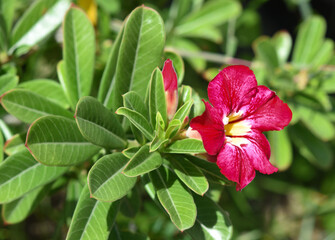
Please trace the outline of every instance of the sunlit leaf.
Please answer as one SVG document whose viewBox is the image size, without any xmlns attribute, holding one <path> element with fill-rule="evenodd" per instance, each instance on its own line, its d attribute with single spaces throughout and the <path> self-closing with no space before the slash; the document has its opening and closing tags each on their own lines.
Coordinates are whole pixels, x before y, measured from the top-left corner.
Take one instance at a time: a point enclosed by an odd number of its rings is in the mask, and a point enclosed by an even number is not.
<svg viewBox="0 0 335 240">
<path fill-rule="evenodd" d="M 164 152 L 173 153 L 202 153 L 206 152 L 203 146 L 203 142 L 201 140 L 188 138 L 186 139 L 184 139 L 176 141 L 170 145 L 165 149 L 164 148 Z"/>
<path fill-rule="evenodd" d="M 270 162 L 274 165 L 281 170 L 286 170 L 291 164 L 293 156 L 291 142 L 288 134 L 285 129 L 277 132 L 273 131 L 268 132 L 268 137 L 271 147 L 271 155 Z"/>
<path fill-rule="evenodd" d="M 59 116 L 47 116 L 39 119 L 31 125 L 28 131 L 26 143 L 27 147 L 35 158 L 35 159 L 44 164 L 49 165 L 57 165 L 63 166 L 74 165 L 89 159 L 99 151 L 100 147 L 87 142 L 81 134 L 75 121 Z"/>
<path fill-rule="evenodd" d="M 124 148 L 127 143 L 125 139 L 125 134 L 121 125 L 116 117 L 115 113 L 112 112 L 103 106 L 99 101 L 92 97 L 84 97 L 79 100 L 76 109 L 75 118 L 78 125 L 79 129 L 84 137 L 89 141 L 97 145 L 104 147 L 108 149 L 119 148 Z"/>
<path fill-rule="evenodd" d="M 64 38 L 63 55 L 64 61 L 65 79 L 64 77 L 65 90 L 70 97 L 71 101 L 71 106 L 74 107 L 77 102 L 82 96 L 90 95 L 93 78 L 95 51 L 95 36 L 93 27 L 89 20 L 83 11 L 73 6 L 66 14 L 63 25 Z"/>
<path fill-rule="evenodd" d="M 72 220 L 66 239 L 68 240 L 87 239 L 85 240 L 94 239 L 107 239 L 108 235 L 111 230 L 115 220 L 117 214 L 119 209 L 119 201 L 110 203 L 108 202 L 102 202 L 97 200 L 90 197 L 90 193 L 87 186 L 82 190 L 82 191 L 73 216 Z"/>
<path fill-rule="evenodd" d="M 196 206 L 190 193 L 180 182 L 172 171 L 171 171 L 166 168 L 162 167 L 149 173 L 150 178 L 155 188 L 158 198 L 162 205 L 170 216 L 171 220 L 176 226 L 176 227 L 182 231 L 189 228 L 193 226 L 195 221 L 196 215 Z"/>
<path fill-rule="evenodd" d="M 35 160 L 29 152 L 28 150 L 23 150 L 23 151 L 16 153 L 9 157 L 4 161 L 0 165 L 0 203 L 7 203 L 12 201 L 22 196 L 32 190 L 40 186 L 48 183 L 56 179 L 60 176 L 67 171 L 68 168 L 62 167 L 51 167 L 45 166 Z"/>
<path fill-rule="evenodd" d="M 126 23 L 122 40 L 119 52 L 119 57 L 117 63 L 115 75 L 115 83 L 113 87 L 111 99 L 112 103 L 112 109 L 115 110 L 122 105 L 122 99 L 121 95 L 131 90 L 139 94 L 144 99 L 150 79 L 150 75 L 155 68 L 160 65 L 162 57 L 165 38 L 164 24 L 161 18 L 157 12 L 147 7 L 142 6 L 137 8 L 129 15 Z"/>
<path fill-rule="evenodd" d="M 18 77 L 14 75 L 10 74 L 5 74 L 0 76 L 0 96 L 4 93 L 14 88 L 18 83 Z"/>
<path fill-rule="evenodd" d="M 15 89 L 8 92 L 1 96 L 1 102 L 2 106 L 6 109 L 6 111 L 14 116 L 24 122 L 31 123 L 40 117 L 50 115 L 58 115 L 63 116 L 69 118 L 73 118 L 73 116 L 70 112 L 63 108 L 59 105 L 51 101 L 46 98 L 28 90 L 20 89 Z"/>
<path fill-rule="evenodd" d="M 109 155 L 106 155 L 96 162 L 89 172 L 88 179 L 89 188 L 91 193 L 91 196 L 101 201 L 116 201 L 124 196 L 132 189 L 136 182 L 136 177 L 128 177 L 121 173 L 130 159 L 126 158 L 122 153 L 114 153 Z"/>
</svg>

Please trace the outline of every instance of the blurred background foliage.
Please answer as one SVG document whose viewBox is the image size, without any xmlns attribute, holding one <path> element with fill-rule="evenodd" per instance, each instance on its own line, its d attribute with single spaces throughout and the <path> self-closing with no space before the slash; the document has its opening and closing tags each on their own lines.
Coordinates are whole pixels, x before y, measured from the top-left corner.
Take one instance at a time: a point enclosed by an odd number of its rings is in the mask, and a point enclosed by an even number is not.
<svg viewBox="0 0 335 240">
<path fill-rule="evenodd" d="M 125 17 L 136 7 L 142 4 L 156 9 L 165 21 L 166 35 L 166 49 L 175 51 L 183 58 L 178 69 L 184 77 L 184 84 L 190 85 L 205 99 L 207 84 L 223 67 L 233 64 L 245 64 L 253 69 L 260 84 L 267 85 L 289 104 L 293 112 L 293 122 L 284 131 L 267 133 L 272 149 L 271 162 L 281 169 L 279 173 L 269 176 L 259 174 L 252 183 L 241 192 L 236 192 L 234 188 L 219 186 L 210 196 L 229 212 L 234 228 L 234 239 L 242 240 L 263 239 L 335 239 L 335 170 L 334 166 L 335 144 L 335 97 L 335 63 L 334 46 L 335 2 L 331 0 L 208 0 L 157 0 L 153 1 L 89 0 L 79 0 L 73 2 L 84 9 L 95 28 L 96 38 L 95 90 L 92 94 L 96 96 L 100 80 L 112 45 Z M 28 1 L 24 0 L 1 0 L 0 5 L 0 94 L 19 84 L 36 79 L 57 79 L 56 65 L 61 58 L 62 32 L 59 27 L 70 2 L 65 0 Z M 64 239 L 74 207 L 64 203 L 78 199 L 81 187 L 68 181 L 72 176 L 65 176 L 49 186 L 49 196 L 41 198 L 33 213 L 23 222 L 9 226 L 0 221 L 0 239 Z M 119 227 L 148 234 L 151 239 L 191 239 L 187 234 L 179 232 L 158 207 L 153 204 L 143 192 L 132 191 L 128 199 L 137 205 L 122 206 L 118 219 Z M 9 116 L 1 107 L 0 138 L 1 145 L 14 134 L 26 130 L 27 126 Z M 62 186 L 68 184 L 67 192 Z M 139 234 L 136 239 L 143 239 Z M 5 153 L 1 153 L 1 161 Z"/>
</svg>

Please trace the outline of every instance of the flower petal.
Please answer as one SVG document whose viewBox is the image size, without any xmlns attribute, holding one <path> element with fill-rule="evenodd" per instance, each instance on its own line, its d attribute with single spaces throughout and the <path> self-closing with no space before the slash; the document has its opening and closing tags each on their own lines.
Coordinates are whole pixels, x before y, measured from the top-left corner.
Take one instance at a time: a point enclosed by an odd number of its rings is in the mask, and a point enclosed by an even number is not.
<svg viewBox="0 0 335 240">
<path fill-rule="evenodd" d="M 200 116 L 193 118 L 190 123 L 190 127 L 195 130 L 199 132 L 203 141 L 204 147 L 209 155 L 214 155 L 218 154 L 223 145 L 225 141 L 224 127 L 222 119 L 222 110 L 213 108 L 208 102 L 203 101 L 206 108 L 204 113 Z"/>
<path fill-rule="evenodd" d="M 259 86 L 259 91 L 256 95 L 251 101 L 249 106 L 254 105 L 248 109 L 247 108 L 248 116 L 243 120 L 247 120 L 250 124 L 252 129 L 256 129 L 263 132 L 263 131 L 280 130 L 284 128 L 284 127 L 288 125 L 292 118 L 292 112 L 288 106 L 277 96 L 270 90 L 263 86 Z"/>
<path fill-rule="evenodd" d="M 247 96 L 251 97 L 253 96 L 249 96 L 251 91 L 257 86 L 257 82 L 254 74 L 248 67 L 244 66 L 232 66 L 225 68 L 209 83 L 208 90 L 208 96 L 210 101 L 215 108 L 222 108 L 226 116 L 231 112 L 236 112 L 241 103 Z"/>
<path fill-rule="evenodd" d="M 217 164 L 221 170 L 221 172 L 228 180 L 233 181 L 237 183 L 236 188 L 237 192 L 246 186 L 254 179 L 255 175 L 255 171 L 248 158 L 245 154 L 240 147 L 235 146 L 227 142 L 222 149 L 217 158 Z"/>
<path fill-rule="evenodd" d="M 254 168 L 256 170 L 264 174 L 271 174 L 278 171 L 278 169 L 271 164 L 269 160 L 271 152 L 269 143 L 265 136 L 260 132 L 256 130 L 248 134 L 247 138 L 249 142 L 249 143 L 242 146 L 243 151 L 249 159 L 251 164 Z"/>
<path fill-rule="evenodd" d="M 164 83 L 164 87 L 166 92 L 167 91 L 172 92 L 178 89 L 178 80 L 177 75 L 172 62 L 170 59 L 167 59 L 164 64 L 162 72 Z"/>
</svg>

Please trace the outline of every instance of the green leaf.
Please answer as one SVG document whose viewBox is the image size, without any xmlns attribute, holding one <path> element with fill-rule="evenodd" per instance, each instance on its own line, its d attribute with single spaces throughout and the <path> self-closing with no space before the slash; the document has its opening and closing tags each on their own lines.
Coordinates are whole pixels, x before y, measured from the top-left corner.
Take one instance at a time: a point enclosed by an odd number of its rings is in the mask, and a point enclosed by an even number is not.
<svg viewBox="0 0 335 240">
<path fill-rule="evenodd" d="M 266 38 L 262 37 L 255 41 L 254 46 L 254 50 L 256 54 L 259 58 L 268 68 L 272 70 L 278 67 L 279 65 L 279 58 L 277 54 L 277 52 L 273 44 L 269 38 Z"/>
<path fill-rule="evenodd" d="M 333 56 L 334 48 L 334 42 L 330 39 L 326 39 L 323 43 L 319 50 L 317 52 L 313 59 L 312 58 L 311 64 L 316 68 L 328 63 Z"/>
<path fill-rule="evenodd" d="M 326 24 L 325 20 L 321 17 L 317 16 L 314 16 L 303 22 L 299 29 L 295 45 L 293 50 L 292 63 L 299 65 L 303 65 L 310 64 L 316 54 L 319 50 L 323 43 L 323 39 L 326 31 Z"/>
<path fill-rule="evenodd" d="M 282 171 L 285 170 L 291 165 L 293 156 L 291 142 L 288 134 L 286 129 L 277 132 L 273 131 L 268 132 L 268 137 L 271 147 L 271 153 L 270 162 L 280 170 Z"/>
<path fill-rule="evenodd" d="M 0 76 L 0 96 L 6 92 L 14 88 L 18 83 L 18 77 L 14 75 L 10 74 L 5 74 Z"/>
<path fill-rule="evenodd" d="M 328 93 L 335 93 L 335 73 L 334 73 L 330 75 L 325 79 L 321 82 L 320 90 L 323 92 Z"/>
<path fill-rule="evenodd" d="M 62 167 L 51 167 L 45 166 L 36 161 L 27 150 L 23 150 L 23 151 L 16 153 L 9 157 L 4 161 L 0 165 L 0 203 L 7 203 L 12 201 L 22 196 L 32 190 L 40 186 L 50 182 L 59 177 L 66 172 L 68 168 Z"/>
<path fill-rule="evenodd" d="M 168 127 L 166 131 L 165 138 L 167 138 L 168 139 L 173 137 L 177 132 L 180 128 L 182 124 L 180 120 L 179 119 L 175 119 L 171 121 L 170 120 Z"/>
<path fill-rule="evenodd" d="M 98 201 L 94 199 L 90 198 L 90 192 L 86 186 L 82 191 L 74 213 L 70 227 L 67 235 L 66 240 L 75 240 L 82 239 L 80 240 L 99 239 L 107 239 L 110 231 L 111 231 L 117 214 L 119 210 L 119 201 L 110 203 Z"/>
<path fill-rule="evenodd" d="M 302 156 L 303 156 L 314 165 L 323 169 L 328 169 L 332 165 L 333 161 L 333 155 L 330 147 L 324 142 L 323 142 L 314 136 L 305 128 L 300 124 L 295 124 L 295 126 L 289 129 L 290 131 L 290 136 Z"/>
<path fill-rule="evenodd" d="M 112 90 L 112 109 L 115 110 L 122 105 L 122 100 L 121 95 L 129 91 L 134 91 L 140 95 L 144 100 L 151 74 L 156 67 L 160 65 L 164 47 L 165 37 L 164 24 L 161 18 L 157 12 L 147 7 L 142 6 L 135 9 L 128 17 L 125 27 L 123 37 L 121 42 L 115 75 L 115 83 Z"/>
<path fill-rule="evenodd" d="M 241 7 L 239 3 L 235 1 L 231 0 L 217 0 L 215 1 L 210 1 L 205 4 L 197 11 L 193 12 L 187 16 L 176 26 L 175 31 L 176 35 L 186 35 L 205 27 L 211 27 L 221 25 L 231 19 L 235 18 L 239 15 L 241 11 Z"/>
<path fill-rule="evenodd" d="M 232 224 L 229 218 L 228 213 L 223 210 L 213 201 L 207 197 L 194 196 L 194 199 L 197 206 L 197 216 L 195 225 L 190 229 L 186 231 L 193 239 L 202 240 L 215 240 L 219 239 L 224 240 L 228 240 L 232 238 L 233 230 Z"/>
<path fill-rule="evenodd" d="M 27 136 L 26 145 L 36 160 L 46 165 L 67 166 L 79 163 L 89 159 L 99 151 L 100 147 L 93 145 L 85 140 L 78 129 L 76 122 L 60 116 L 47 116 L 39 119 L 30 126 Z"/>
<path fill-rule="evenodd" d="M 6 29 L 7 33 L 10 33 L 12 29 L 12 26 L 14 15 L 16 4 L 17 1 L 15 0 L 11 0 L 13 1 L 1 1 L 0 4 L 0 11 L 6 25 Z"/>
<path fill-rule="evenodd" d="M 189 155 L 185 155 L 185 156 L 188 160 L 199 168 L 205 173 L 207 177 L 211 177 L 207 179 L 210 180 L 217 182 L 221 184 L 224 184 L 229 182 L 220 171 L 220 170 L 216 163 L 213 163 L 203 159 Z"/>
<path fill-rule="evenodd" d="M 116 113 L 120 115 L 122 115 L 128 118 L 129 121 L 139 130 L 143 133 L 143 134 L 149 141 L 153 139 L 154 138 L 153 134 L 153 130 L 151 125 L 145 117 L 141 114 L 128 108 L 122 107 L 118 109 L 117 109 Z"/>
<path fill-rule="evenodd" d="M 149 118 L 149 113 L 148 109 L 145 105 L 143 100 L 136 92 L 132 91 L 129 92 L 123 95 L 123 106 L 127 108 L 135 111 L 139 113 L 145 117 L 146 119 Z"/>
<path fill-rule="evenodd" d="M 190 100 L 192 100 L 192 89 L 191 87 L 186 85 L 182 85 L 181 89 L 180 87 L 179 90 L 179 99 L 178 101 L 180 105 L 183 104 L 184 104 Z"/>
<path fill-rule="evenodd" d="M 133 157 L 137 152 L 140 148 L 141 147 L 130 147 L 122 151 L 122 154 L 128 158 L 129 159 Z"/>
<path fill-rule="evenodd" d="M 169 141 L 169 139 L 165 139 L 165 123 L 159 111 L 158 111 L 156 115 L 156 122 L 155 133 L 155 137 L 150 144 L 150 152 L 156 151 L 158 149 L 165 143 Z"/>
<path fill-rule="evenodd" d="M 71 106 L 75 106 L 76 102 L 83 96 L 90 95 L 93 78 L 95 51 L 95 36 L 93 26 L 83 11 L 73 6 L 66 14 L 63 25 L 64 43 L 63 52 L 65 76 L 64 82 L 67 93 L 71 100 Z"/>
<path fill-rule="evenodd" d="M 335 128 L 333 123 L 328 119 L 326 114 L 317 111 L 313 111 L 312 109 L 305 107 L 300 106 L 298 110 L 302 121 L 311 132 L 317 137 L 324 141 L 327 141 L 335 138 Z"/>
<path fill-rule="evenodd" d="M 108 109 L 111 109 L 112 105 L 111 98 L 111 94 L 115 81 L 114 81 L 117 62 L 117 60 L 119 56 L 119 52 L 121 41 L 123 37 L 124 28 L 123 26 L 120 32 L 119 32 L 113 45 L 106 65 L 104 70 L 99 88 L 98 96 L 98 100 L 104 104 Z"/>
<path fill-rule="evenodd" d="M 80 131 L 86 139 L 94 144 L 104 147 L 108 149 L 120 148 L 124 148 L 127 144 L 125 138 L 125 134 L 121 125 L 116 117 L 116 114 L 112 112 L 103 106 L 99 101 L 92 97 L 84 97 L 79 100 L 76 109 L 75 118 Z"/>
<path fill-rule="evenodd" d="M 161 166 L 162 162 L 162 158 L 158 152 L 150 152 L 150 147 L 147 145 L 143 145 L 140 149 L 130 160 L 123 171 L 124 174 L 129 177 L 134 177 L 147 173 L 156 169 Z"/>
<path fill-rule="evenodd" d="M 179 86 L 182 82 L 184 77 L 185 72 L 185 68 L 183 59 L 182 58 L 179 54 L 172 50 L 168 49 L 166 49 L 164 53 L 164 55 L 165 59 L 169 59 L 172 60 L 174 69 L 175 69 L 178 79 L 178 84 Z"/>
<path fill-rule="evenodd" d="M 125 176 L 122 172 L 129 160 L 121 153 L 113 153 L 105 156 L 96 162 L 89 172 L 88 178 L 88 182 L 90 190 L 92 196 L 100 201 L 116 201 L 124 196 L 132 189 L 136 182 L 136 177 L 129 177 Z"/>
<path fill-rule="evenodd" d="M 113 227 L 112 231 L 110 233 L 108 240 L 125 240 L 123 239 L 130 240 L 150 240 L 150 238 L 149 237 L 144 235 L 145 234 L 130 232 L 126 230 L 120 230 L 118 229 L 116 223 Z"/>
<path fill-rule="evenodd" d="M 0 131 L 0 164 L 3 160 L 4 156 L 4 140 L 1 130 Z"/>
<path fill-rule="evenodd" d="M 287 61 L 291 51 L 292 47 L 292 39 L 289 33 L 285 31 L 281 31 L 277 33 L 276 33 L 272 39 L 273 44 L 275 48 L 278 58 L 280 64 L 284 64 Z"/>
<path fill-rule="evenodd" d="M 21 18 L 19 20 L 15 26 L 13 30 L 11 41 L 11 49 L 8 51 L 12 52 L 19 47 L 24 46 L 32 46 L 39 42 L 52 33 L 61 23 L 63 19 L 64 15 L 66 11 L 70 5 L 70 1 L 66 0 L 44 0 L 34 2 Z"/>
<path fill-rule="evenodd" d="M 177 178 L 174 173 L 166 168 L 162 167 L 149 173 L 150 178 L 155 187 L 158 198 L 162 205 L 170 216 L 171 220 L 176 226 L 180 230 L 182 231 L 189 228 L 193 226 L 195 221 L 196 215 L 196 206 L 190 193 L 180 182 Z"/>
<path fill-rule="evenodd" d="M 206 25 L 206 26 L 195 29 L 190 32 L 188 32 L 181 35 L 184 37 L 188 37 L 205 39 L 213 42 L 218 44 L 222 44 L 223 38 L 222 40 L 223 35 L 221 29 L 217 27 Z"/>
<path fill-rule="evenodd" d="M 190 118 L 193 118 L 202 114 L 205 110 L 205 106 L 202 101 L 199 95 L 196 91 L 193 90 L 192 93 L 192 98 L 194 102 L 193 109 L 192 114 L 191 112 Z"/>
<path fill-rule="evenodd" d="M 7 52 L 8 44 L 8 37 L 6 23 L 1 10 L 1 5 L 0 8 L 0 53 L 4 53 Z M 3 2 L 2 0 L 0 4 Z"/>
<path fill-rule="evenodd" d="M 30 81 L 29 81 L 18 84 L 18 88 L 20 88 L 28 90 L 42 96 L 55 103 L 58 104 L 64 108 L 69 108 L 69 105 L 67 101 L 63 90 L 61 85 L 55 81 L 48 79 L 38 79 Z"/>
<path fill-rule="evenodd" d="M 191 189 L 191 190 L 200 195 L 204 195 L 207 191 L 209 187 L 208 181 L 200 169 L 193 164 L 185 157 L 183 155 L 173 154 L 174 155 L 170 155 L 166 156 L 166 157 L 171 164 L 172 164 L 174 171 L 182 182 Z"/>
<path fill-rule="evenodd" d="M 164 148 L 164 152 L 171 153 L 202 153 L 206 152 L 206 151 L 203 146 L 203 142 L 201 140 L 189 138 L 185 138 L 187 139 L 184 139 L 176 141 L 169 146 L 165 149 Z"/>
<path fill-rule="evenodd" d="M 25 144 L 26 137 L 26 133 L 21 133 L 23 134 L 16 134 L 6 141 L 6 142 L 4 146 L 4 152 L 9 156 L 22 150 L 26 148 L 24 144 Z"/>
<path fill-rule="evenodd" d="M 149 107 L 150 119 L 153 126 L 157 125 L 156 124 L 156 115 L 159 111 L 164 122 L 164 124 L 167 124 L 167 105 L 165 95 L 164 82 L 162 73 L 159 68 L 156 68 L 153 72 L 151 78 L 149 88 Z"/>
<path fill-rule="evenodd" d="M 181 121 L 181 123 L 184 123 L 185 118 L 189 115 L 191 108 L 193 104 L 193 99 L 188 100 L 183 106 L 182 106 L 178 109 L 174 116 L 172 120 L 176 120 L 176 119 Z"/>
<path fill-rule="evenodd" d="M 40 117 L 50 115 L 58 115 L 70 118 L 73 118 L 73 115 L 68 111 L 57 104 L 51 101 L 44 97 L 30 91 L 22 89 L 15 89 L 8 92 L 1 96 L 1 102 L 2 106 L 6 109 L 6 111 L 14 116 L 24 122 L 31 123 Z"/>
<path fill-rule="evenodd" d="M 4 204 L 2 209 L 2 213 L 4 221 L 8 224 L 15 224 L 20 222 L 27 218 L 27 216 L 31 214 L 30 213 L 34 211 L 40 201 L 46 196 L 50 189 L 51 185 L 49 184 L 47 185 L 38 187 L 21 197 L 11 202 Z"/>
</svg>

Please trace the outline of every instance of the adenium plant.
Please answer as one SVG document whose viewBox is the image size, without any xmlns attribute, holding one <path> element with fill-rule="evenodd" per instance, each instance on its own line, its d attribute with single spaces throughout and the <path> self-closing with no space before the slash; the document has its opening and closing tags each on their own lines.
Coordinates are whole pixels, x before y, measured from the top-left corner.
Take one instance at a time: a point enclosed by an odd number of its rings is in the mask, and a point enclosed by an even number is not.
<svg viewBox="0 0 335 240">
<path fill-rule="evenodd" d="M 66 239 L 96 236 L 103 240 L 118 234 L 117 215 L 123 204 L 128 203 L 136 189 L 145 190 L 140 194 L 146 194 L 167 213 L 174 225 L 181 231 L 185 230 L 195 239 L 229 239 L 232 235 L 232 227 L 227 213 L 219 207 L 210 195 L 212 184 L 224 186 L 236 185 L 236 191 L 245 188 L 255 176 L 255 170 L 265 174 L 272 174 L 278 170 L 269 162 L 270 146 L 262 132 L 282 129 L 290 123 L 292 112 L 275 93 L 264 86 L 258 86 L 253 72 L 246 66 L 232 66 L 225 68 L 208 84 L 208 102 L 204 101 L 205 112 L 199 112 L 194 104 L 199 96 L 190 86 L 181 85 L 183 72 L 182 61 L 179 55 L 172 51 L 164 51 L 165 41 L 164 23 L 158 13 L 150 8 L 144 6 L 136 8 L 125 21 L 113 45 L 96 96 L 89 96 L 92 90 L 95 50 L 94 29 L 82 10 L 72 5 L 65 16 L 63 24 L 63 59 L 58 62 L 57 69 L 59 82 L 42 80 L 32 83 L 23 84 L 1 95 L 1 103 L 5 110 L 23 122 L 30 124 L 28 131 L 12 137 L 6 144 L 5 149 L 9 156 L 0 166 L 0 200 L 5 221 L 9 224 L 21 221 L 28 215 L 29 211 L 13 219 L 15 206 L 24 200 L 30 203 L 39 196 L 45 195 L 58 184 L 69 185 L 68 195 L 77 186 L 82 193 L 75 198 L 77 202 Z M 51 96 L 37 86 L 48 86 L 49 90 L 58 92 L 57 96 Z M 71 180 L 57 182 L 66 173 L 71 173 Z M 208 219 L 215 219 L 214 223 Z"/>
</svg>

